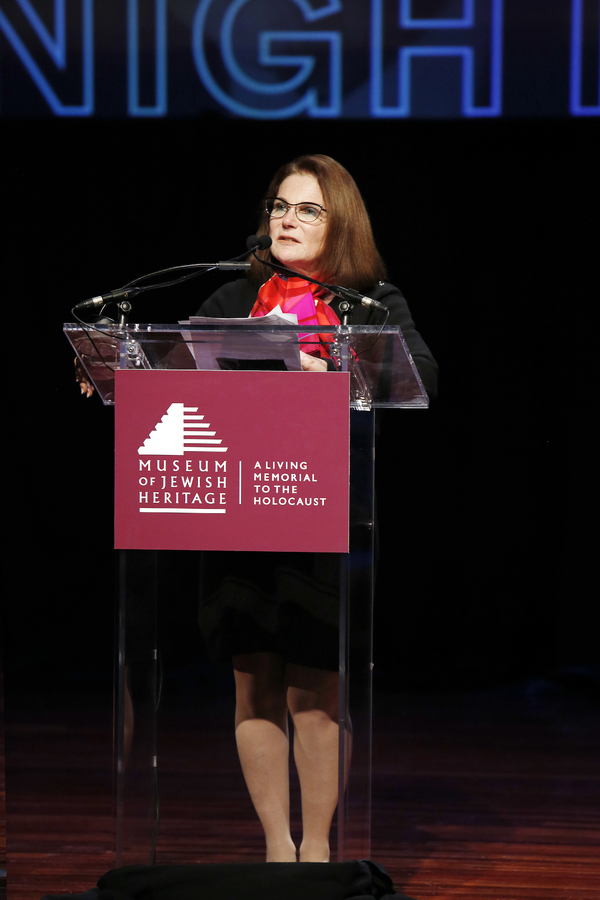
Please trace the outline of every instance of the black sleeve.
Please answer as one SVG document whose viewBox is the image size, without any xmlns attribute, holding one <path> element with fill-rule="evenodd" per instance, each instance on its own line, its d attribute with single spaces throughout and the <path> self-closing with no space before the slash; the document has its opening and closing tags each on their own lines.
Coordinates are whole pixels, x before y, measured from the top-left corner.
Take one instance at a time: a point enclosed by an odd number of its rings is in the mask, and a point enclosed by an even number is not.
<svg viewBox="0 0 600 900">
<path fill-rule="evenodd" d="M 400 290 L 388 283 L 379 284 L 372 298 L 382 303 L 390 309 L 389 324 L 399 326 L 428 395 L 431 399 L 437 395 L 438 365 L 429 348 L 417 330 L 407 303 Z M 379 324 L 382 320 L 380 311 L 374 311 L 373 319 L 378 319 L 367 324 Z"/>
<path fill-rule="evenodd" d="M 399 326 L 428 395 L 431 399 L 437 395 L 437 380 L 438 366 L 431 352 L 416 328 L 407 303 L 401 291 L 392 284 L 381 282 L 362 291 L 366 296 L 381 303 L 390 310 L 387 324 Z M 360 325 L 382 325 L 386 314 L 380 310 L 356 305 L 352 313 L 352 323 Z M 339 316 L 338 301 L 331 304 Z"/>
</svg>

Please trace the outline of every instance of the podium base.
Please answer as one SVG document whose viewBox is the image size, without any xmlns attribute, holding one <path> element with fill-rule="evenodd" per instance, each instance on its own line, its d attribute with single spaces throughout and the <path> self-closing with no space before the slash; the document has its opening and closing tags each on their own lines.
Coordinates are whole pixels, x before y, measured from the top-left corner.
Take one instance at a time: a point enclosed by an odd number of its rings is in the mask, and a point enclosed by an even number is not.
<svg viewBox="0 0 600 900">
<path fill-rule="evenodd" d="M 210 897 L 214 900 L 263 900 L 268 897 L 286 900 L 359 900 L 366 898 L 378 900 L 415 900 L 394 891 L 392 881 L 383 867 L 371 861 L 363 860 L 338 863 L 247 863 L 192 865 L 162 865 L 154 866 L 134 865 L 112 870 L 99 879 L 97 887 L 78 895 L 68 894 L 70 900 L 144 900 L 199 900 Z M 63 895 L 47 895 L 44 900 Z"/>
</svg>

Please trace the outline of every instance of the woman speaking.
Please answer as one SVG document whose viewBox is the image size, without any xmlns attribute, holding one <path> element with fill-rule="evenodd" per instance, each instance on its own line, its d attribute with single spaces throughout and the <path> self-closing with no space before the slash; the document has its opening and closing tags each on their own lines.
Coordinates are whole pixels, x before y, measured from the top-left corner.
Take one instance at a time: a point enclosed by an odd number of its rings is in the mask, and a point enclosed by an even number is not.
<svg viewBox="0 0 600 900">
<path fill-rule="evenodd" d="M 211 553 L 204 556 L 200 624 L 212 657 L 233 659 L 236 689 L 235 735 L 243 774 L 256 811 L 265 832 L 267 861 L 289 862 L 298 859 L 290 831 L 288 716 L 293 724 L 293 753 L 300 783 L 303 833 L 298 857 L 301 862 L 329 861 L 329 834 L 338 799 L 338 678 L 339 557 L 335 554 L 269 553 L 269 535 L 265 535 L 265 553 Z M 318 327 L 340 324 L 340 299 L 306 278 L 357 290 L 389 308 L 389 324 L 399 325 L 428 394 L 435 395 L 437 365 L 414 325 L 401 291 L 385 281 L 385 268 L 374 241 L 369 216 L 354 180 L 340 164 L 325 155 L 302 156 L 278 170 L 269 186 L 257 234 L 271 236 L 271 248 L 258 252 L 262 260 L 269 260 L 297 273 L 294 277 L 281 276 L 255 257 L 248 276 L 220 287 L 202 306 L 198 315 L 214 317 L 266 316 L 275 306 L 297 315 L 299 324 L 309 326 L 300 339 L 302 369 L 312 374 L 335 368 L 328 354 L 327 333 L 317 341 Z M 353 324 L 382 325 L 384 315 L 379 308 L 359 306 L 354 311 Z"/>
</svg>

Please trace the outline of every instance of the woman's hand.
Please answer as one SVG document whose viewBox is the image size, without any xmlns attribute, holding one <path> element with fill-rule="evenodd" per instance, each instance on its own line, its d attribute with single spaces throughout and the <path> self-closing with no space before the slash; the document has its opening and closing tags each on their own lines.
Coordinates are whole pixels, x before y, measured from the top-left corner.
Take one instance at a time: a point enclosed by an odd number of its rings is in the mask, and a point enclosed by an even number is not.
<svg viewBox="0 0 600 900">
<path fill-rule="evenodd" d="M 327 364 L 325 360 L 319 357 L 315 357 L 302 351 L 300 352 L 301 366 L 303 371 L 322 372 L 327 371 Z"/>
<path fill-rule="evenodd" d="M 94 388 L 89 379 L 89 377 L 83 368 L 78 358 L 75 358 L 74 365 L 75 363 L 75 376 L 81 390 L 81 394 L 89 398 L 94 392 Z"/>
</svg>

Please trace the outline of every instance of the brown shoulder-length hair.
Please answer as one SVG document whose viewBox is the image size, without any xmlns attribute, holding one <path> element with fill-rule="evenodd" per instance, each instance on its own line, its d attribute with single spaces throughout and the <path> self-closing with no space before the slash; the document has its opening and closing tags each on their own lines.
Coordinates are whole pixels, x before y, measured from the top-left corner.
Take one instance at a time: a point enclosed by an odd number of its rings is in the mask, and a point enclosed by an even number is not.
<svg viewBox="0 0 600 900">
<path fill-rule="evenodd" d="M 318 182 L 324 199 L 327 223 L 323 248 L 318 261 L 319 280 L 355 289 L 364 288 L 386 278 L 385 265 L 376 247 L 369 217 L 363 199 L 353 178 L 342 165 L 330 157 L 323 155 L 304 155 L 283 166 L 276 172 L 264 197 L 276 197 L 283 181 L 289 176 L 299 174 L 309 174 L 314 176 Z M 254 283 L 261 284 L 273 274 L 273 270 L 253 259 L 249 276 Z M 269 216 L 263 207 L 257 235 L 269 234 Z M 268 258 L 270 250 L 258 252 L 263 259 Z"/>
</svg>

